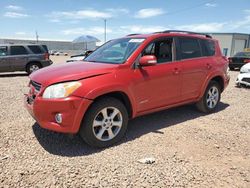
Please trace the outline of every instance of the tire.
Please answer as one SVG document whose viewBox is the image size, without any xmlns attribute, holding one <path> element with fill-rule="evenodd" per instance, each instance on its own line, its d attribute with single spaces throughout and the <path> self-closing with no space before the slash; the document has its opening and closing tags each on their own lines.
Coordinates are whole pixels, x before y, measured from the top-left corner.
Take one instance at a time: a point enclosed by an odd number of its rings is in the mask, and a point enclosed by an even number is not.
<svg viewBox="0 0 250 188">
<path fill-rule="evenodd" d="M 217 81 L 210 81 L 202 98 L 196 103 L 196 107 L 197 107 L 199 111 L 206 113 L 210 113 L 214 111 L 218 105 L 220 101 L 221 95 L 221 88 Z"/>
<path fill-rule="evenodd" d="M 35 71 L 40 69 L 41 68 L 41 64 L 39 63 L 33 62 L 35 63 L 29 63 L 26 68 L 26 72 L 29 74 L 30 74 Z"/>
<path fill-rule="evenodd" d="M 93 147 L 100 147 L 98 148 L 108 147 L 116 143 L 121 140 L 125 133 L 127 128 L 128 120 L 128 114 L 127 110 L 121 101 L 115 98 L 110 97 L 106 97 L 100 99 L 93 103 L 86 113 L 83 120 L 79 133 L 83 140 L 88 144 Z M 114 115 L 112 118 L 112 113 Z"/>
</svg>

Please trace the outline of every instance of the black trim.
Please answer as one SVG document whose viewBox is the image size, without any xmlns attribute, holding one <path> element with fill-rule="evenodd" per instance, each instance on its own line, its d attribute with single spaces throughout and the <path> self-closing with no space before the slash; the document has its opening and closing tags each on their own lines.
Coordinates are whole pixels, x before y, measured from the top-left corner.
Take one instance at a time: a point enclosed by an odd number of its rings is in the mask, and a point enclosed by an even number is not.
<svg viewBox="0 0 250 188">
<path fill-rule="evenodd" d="M 158 33 L 180 33 L 191 34 L 198 35 L 202 35 L 208 38 L 212 38 L 213 37 L 209 35 L 204 33 L 200 33 L 187 31 L 179 30 L 167 30 L 160 32 L 155 32 Z"/>
</svg>

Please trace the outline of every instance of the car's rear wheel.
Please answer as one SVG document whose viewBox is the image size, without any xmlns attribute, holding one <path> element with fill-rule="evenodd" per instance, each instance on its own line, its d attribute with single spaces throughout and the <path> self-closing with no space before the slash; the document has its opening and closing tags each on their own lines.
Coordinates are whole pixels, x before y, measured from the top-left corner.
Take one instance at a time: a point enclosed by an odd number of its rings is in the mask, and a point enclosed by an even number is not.
<svg viewBox="0 0 250 188">
<path fill-rule="evenodd" d="M 128 114 L 126 109 L 122 102 L 114 98 L 108 97 L 100 99 L 93 103 L 93 104 L 87 112 L 84 118 L 79 132 L 83 140 L 88 144 L 95 147 L 107 147 L 112 145 L 121 140 L 125 133 L 127 128 L 128 120 Z"/>
<path fill-rule="evenodd" d="M 202 98 L 198 101 L 196 105 L 199 111 L 200 110 L 202 112 L 209 113 L 215 110 L 218 105 L 219 101 L 220 103 L 221 93 L 221 88 L 217 81 L 211 81 L 208 85 L 206 90 Z"/>
<path fill-rule="evenodd" d="M 31 73 L 36 71 L 40 69 L 41 67 L 42 66 L 38 63 L 34 62 L 35 63 L 29 63 L 27 66 L 26 70 L 28 74 L 32 74 Z"/>
</svg>

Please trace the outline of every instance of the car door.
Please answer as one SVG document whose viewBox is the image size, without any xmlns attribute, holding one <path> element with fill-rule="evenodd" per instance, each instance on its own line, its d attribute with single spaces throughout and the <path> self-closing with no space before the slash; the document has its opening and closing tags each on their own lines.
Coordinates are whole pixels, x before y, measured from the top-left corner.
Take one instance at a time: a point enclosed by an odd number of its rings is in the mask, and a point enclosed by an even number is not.
<svg viewBox="0 0 250 188">
<path fill-rule="evenodd" d="M 24 46 L 10 46 L 10 55 L 11 55 L 9 59 L 11 66 L 12 71 L 22 71 L 26 69 L 26 65 L 28 60 L 28 52 Z"/>
<path fill-rule="evenodd" d="M 0 46 L 0 72 L 6 72 L 10 71 L 11 68 L 9 60 L 8 51 L 8 47 L 6 46 Z"/>
<path fill-rule="evenodd" d="M 155 55 L 157 59 L 157 64 L 155 65 L 135 68 L 133 75 L 133 90 L 135 98 L 137 102 L 137 109 L 138 113 L 145 111 L 151 110 L 173 104 L 180 100 L 180 91 L 181 85 L 180 74 L 180 62 L 176 62 L 174 53 L 175 47 L 173 38 L 167 38 L 158 40 L 151 43 L 145 48 L 141 55 Z M 170 46 L 170 50 L 165 49 L 166 53 L 171 53 L 169 57 L 161 57 L 161 53 L 164 54 L 164 44 L 169 42 Z"/>
<path fill-rule="evenodd" d="M 181 94 L 182 98 L 183 101 L 190 100 L 198 97 L 200 93 L 200 91 L 205 80 L 209 69 L 210 69 L 210 65 L 208 60 L 207 59 L 207 58 L 202 56 L 202 51 L 200 43 L 198 39 L 190 37 L 178 37 L 177 52 L 178 59 L 179 59 L 182 64 L 181 78 L 182 80 Z"/>
</svg>

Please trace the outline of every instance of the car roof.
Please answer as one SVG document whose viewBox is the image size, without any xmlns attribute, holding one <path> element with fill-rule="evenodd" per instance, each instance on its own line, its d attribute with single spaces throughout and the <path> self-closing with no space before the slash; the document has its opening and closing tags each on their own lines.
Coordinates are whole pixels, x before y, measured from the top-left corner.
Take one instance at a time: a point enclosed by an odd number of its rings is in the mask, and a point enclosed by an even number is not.
<svg viewBox="0 0 250 188">
<path fill-rule="evenodd" d="M 174 30 L 168 30 L 166 31 L 158 32 L 147 34 L 130 34 L 125 37 L 130 38 L 150 38 L 167 37 L 179 36 L 182 37 L 191 37 L 203 39 L 214 40 L 211 36 L 205 33 L 197 33 L 188 31 Z"/>
<path fill-rule="evenodd" d="M 14 43 L 16 44 L 7 43 L 9 44 L 0 44 L 0 46 L 47 46 L 43 44 L 20 44 Z"/>
</svg>

